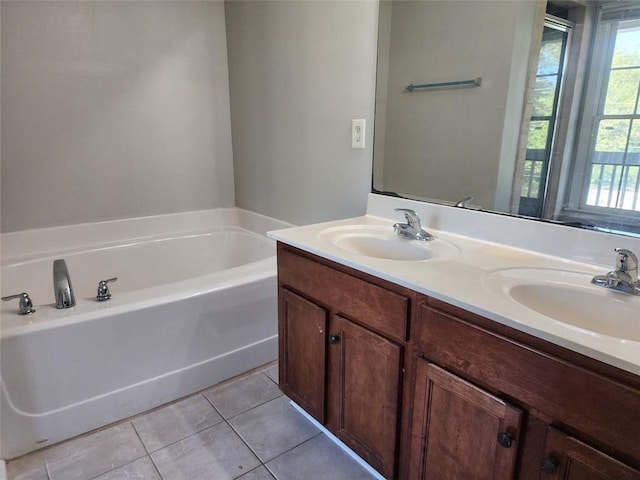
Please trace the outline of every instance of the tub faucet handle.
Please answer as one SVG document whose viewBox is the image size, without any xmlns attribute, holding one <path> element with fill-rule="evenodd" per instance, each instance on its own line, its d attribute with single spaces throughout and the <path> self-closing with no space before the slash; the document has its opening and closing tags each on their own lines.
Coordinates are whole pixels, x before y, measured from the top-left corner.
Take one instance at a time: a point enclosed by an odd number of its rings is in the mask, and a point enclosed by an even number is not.
<svg viewBox="0 0 640 480">
<path fill-rule="evenodd" d="M 106 280 L 101 280 L 98 285 L 96 297 L 97 301 L 105 301 L 110 299 L 111 297 L 107 283 L 113 282 L 117 281 L 117 276 Z"/>
<path fill-rule="evenodd" d="M 33 303 L 29 296 L 25 291 L 23 293 L 7 296 L 0 298 L 4 301 L 9 301 L 15 299 L 19 299 L 19 306 L 18 315 L 24 315 L 34 313 L 36 310 L 33 305 Z"/>
</svg>

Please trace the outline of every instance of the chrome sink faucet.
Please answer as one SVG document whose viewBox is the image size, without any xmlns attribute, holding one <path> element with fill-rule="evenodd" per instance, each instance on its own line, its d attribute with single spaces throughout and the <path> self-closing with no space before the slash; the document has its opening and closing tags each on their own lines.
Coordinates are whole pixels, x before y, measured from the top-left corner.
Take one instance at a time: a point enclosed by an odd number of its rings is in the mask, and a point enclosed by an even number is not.
<svg viewBox="0 0 640 480">
<path fill-rule="evenodd" d="M 56 301 L 56 308 L 61 309 L 70 308 L 75 305 L 75 299 L 71 282 L 67 267 L 65 262 L 62 258 L 54 261 L 53 266 L 53 281 L 54 293 Z"/>
<path fill-rule="evenodd" d="M 593 277 L 592 282 L 593 284 L 614 290 L 621 293 L 636 295 L 640 295 L 640 281 L 638 278 L 638 257 L 632 252 L 623 248 L 614 248 L 617 253 L 616 262 L 616 269 L 607 273 L 606 275 L 597 275 Z"/>
<path fill-rule="evenodd" d="M 407 223 L 396 223 L 393 227 L 395 232 L 399 235 L 406 238 L 427 241 L 434 240 L 434 236 L 422 229 L 419 217 L 416 212 L 410 209 L 396 208 L 395 212 L 402 212 L 405 216 Z"/>
<path fill-rule="evenodd" d="M 473 196 L 469 196 L 460 200 L 453 205 L 455 207 L 464 208 L 468 208 L 470 203 L 474 198 Z"/>
</svg>

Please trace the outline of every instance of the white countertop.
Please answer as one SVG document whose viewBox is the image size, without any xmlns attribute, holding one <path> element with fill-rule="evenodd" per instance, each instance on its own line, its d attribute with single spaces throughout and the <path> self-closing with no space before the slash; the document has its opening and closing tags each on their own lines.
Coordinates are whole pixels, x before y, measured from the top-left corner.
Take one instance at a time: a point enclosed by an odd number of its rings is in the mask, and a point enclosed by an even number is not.
<svg viewBox="0 0 640 480">
<path fill-rule="evenodd" d="M 441 242 L 445 242 L 456 247 L 458 253 L 445 257 L 419 261 L 414 260 L 406 261 L 382 259 L 351 253 L 337 246 L 320 235 L 326 229 L 353 225 L 370 226 L 375 228 L 388 227 L 391 231 L 393 223 L 399 220 L 368 215 L 359 217 L 269 232 L 268 236 L 274 239 L 344 265 L 403 286 L 572 350 L 635 374 L 640 375 L 640 342 L 626 340 L 598 334 L 556 321 L 524 306 L 497 290 L 488 279 L 493 271 L 516 268 L 545 269 L 576 272 L 590 276 L 607 273 L 608 269 L 604 267 L 478 239 L 431 228 L 423 221 L 423 226 Z M 616 320 L 608 317 L 604 306 L 602 316 L 603 322 Z M 602 289 L 613 299 L 620 294 Z M 638 330 L 640 335 L 640 310 L 638 316 Z"/>
</svg>

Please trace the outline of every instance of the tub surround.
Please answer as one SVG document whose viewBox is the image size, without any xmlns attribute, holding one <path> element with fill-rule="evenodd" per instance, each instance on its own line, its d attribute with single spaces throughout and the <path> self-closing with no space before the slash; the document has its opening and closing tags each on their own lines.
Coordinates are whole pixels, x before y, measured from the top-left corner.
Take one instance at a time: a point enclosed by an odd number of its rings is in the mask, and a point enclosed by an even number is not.
<svg viewBox="0 0 640 480">
<path fill-rule="evenodd" d="M 14 233 L 2 235 L 3 296 L 14 289 L 32 291 L 37 311 L 30 315 L 16 315 L 16 305 L 3 302 L 0 336 L 1 370 L 0 457 L 9 459 L 150 409 L 202 389 L 271 361 L 277 356 L 275 243 L 264 236 L 267 230 L 291 225 L 238 208 L 194 212 Z M 51 265 L 54 258 L 67 258 L 77 302 L 74 308 L 57 310 L 52 298 L 43 298 L 51 288 Z M 121 275 L 111 289 L 113 296 L 108 302 L 96 302 L 93 280 L 108 272 L 93 272 L 99 268 L 133 269 L 129 275 Z M 141 275 L 133 282 L 134 273 Z"/>
<path fill-rule="evenodd" d="M 497 270 L 516 267 L 567 270 L 593 275 L 606 273 L 613 268 L 615 260 L 614 247 L 623 247 L 640 254 L 640 240 L 638 239 L 462 209 L 370 194 L 366 216 L 312 225 L 268 233 L 271 238 L 426 295 L 611 365 L 635 374 L 640 374 L 640 343 L 611 337 L 599 336 L 553 321 L 506 298 L 492 293 L 483 286 L 487 274 Z M 328 228 L 351 225 L 390 226 L 403 218 L 393 210 L 398 207 L 414 209 L 419 215 L 424 229 L 441 239 L 453 243 L 461 252 L 453 257 L 423 261 L 397 261 L 374 258 L 350 253 L 321 238 L 320 233 Z M 607 313 L 603 310 L 603 322 Z"/>
</svg>

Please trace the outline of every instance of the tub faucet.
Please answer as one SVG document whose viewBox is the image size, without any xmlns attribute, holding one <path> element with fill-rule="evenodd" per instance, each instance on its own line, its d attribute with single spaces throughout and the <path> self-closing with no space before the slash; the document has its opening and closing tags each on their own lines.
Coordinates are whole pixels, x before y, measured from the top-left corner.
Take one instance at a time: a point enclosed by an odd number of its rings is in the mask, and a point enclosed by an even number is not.
<svg viewBox="0 0 640 480">
<path fill-rule="evenodd" d="M 54 261 L 53 266 L 53 279 L 54 293 L 56 301 L 56 308 L 61 309 L 70 308 L 75 305 L 75 299 L 71 282 L 67 267 L 65 262 L 62 258 Z"/>
<path fill-rule="evenodd" d="M 618 292 L 635 295 L 640 295 L 640 280 L 638 280 L 638 257 L 632 252 L 623 248 L 614 248 L 617 253 L 616 262 L 616 269 L 607 273 L 606 275 L 597 275 L 592 279 L 592 283 L 596 285 L 611 289 Z"/>
<path fill-rule="evenodd" d="M 401 236 L 406 238 L 427 241 L 434 240 L 433 236 L 421 228 L 420 220 L 416 212 L 410 209 L 396 208 L 395 211 L 402 212 L 405 216 L 407 223 L 398 223 L 394 224 L 394 232 Z"/>
</svg>

